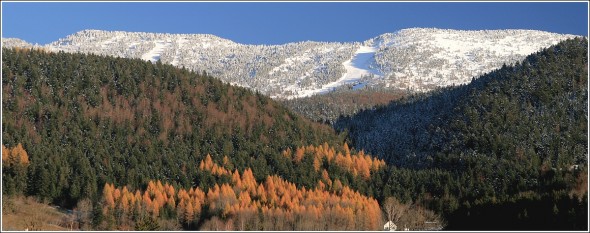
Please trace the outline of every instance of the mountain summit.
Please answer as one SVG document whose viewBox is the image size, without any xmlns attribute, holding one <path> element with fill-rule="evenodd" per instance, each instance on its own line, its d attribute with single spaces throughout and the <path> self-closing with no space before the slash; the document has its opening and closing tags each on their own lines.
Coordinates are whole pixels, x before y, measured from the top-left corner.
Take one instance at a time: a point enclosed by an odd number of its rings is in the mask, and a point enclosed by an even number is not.
<svg viewBox="0 0 590 233">
<path fill-rule="evenodd" d="M 308 41 L 278 45 L 250 45 L 238 43 L 209 34 L 172 34 L 92 30 L 84 30 L 41 47 L 53 51 L 77 52 L 116 56 L 127 58 L 138 58 L 154 62 L 158 61 L 197 71 L 204 71 L 229 83 L 254 89 L 274 98 L 294 98 L 329 92 L 341 88 L 349 88 L 356 89 L 366 87 L 388 88 L 424 92 L 440 87 L 467 83 L 474 77 L 522 59 L 527 55 L 574 36 L 533 30 L 492 30 L 470 31 L 427 28 L 410 28 L 391 33 L 386 33 L 362 42 L 349 43 Z M 3 47 L 28 46 L 24 41 L 16 38 L 3 39 Z"/>
</svg>

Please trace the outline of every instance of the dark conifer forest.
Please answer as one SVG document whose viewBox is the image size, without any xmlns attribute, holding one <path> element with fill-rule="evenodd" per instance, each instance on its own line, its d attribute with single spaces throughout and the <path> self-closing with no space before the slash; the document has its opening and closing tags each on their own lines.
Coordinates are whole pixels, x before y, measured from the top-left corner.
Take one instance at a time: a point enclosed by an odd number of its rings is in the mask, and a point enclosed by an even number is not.
<svg viewBox="0 0 590 233">
<path fill-rule="evenodd" d="M 587 229 L 587 223 L 588 107 L 588 78 L 587 39 L 571 39 L 529 56 L 523 61 L 511 66 L 505 66 L 473 80 L 471 84 L 441 89 L 427 94 L 411 96 L 374 110 L 367 110 L 353 116 L 340 118 L 334 125 L 336 129 L 347 132 L 354 146 L 387 161 L 391 165 L 402 169 L 391 171 L 386 179 L 383 196 L 394 195 L 406 200 L 418 200 L 446 216 L 449 222 L 448 229 L 459 230 L 491 229 L 544 230 Z"/>
<path fill-rule="evenodd" d="M 430 93 L 409 95 L 396 93 L 368 94 L 363 103 L 322 105 L 322 98 L 336 98 L 340 95 L 300 101 L 279 102 L 248 89 L 229 85 L 203 72 L 196 73 L 159 62 L 153 63 L 141 60 L 16 48 L 2 50 L 2 197 L 30 196 L 41 202 L 73 210 L 77 229 L 86 230 L 382 230 L 385 221 L 394 220 L 398 226 L 418 230 L 444 229 L 449 230 L 588 230 L 588 41 L 580 38 L 565 41 L 531 55 L 524 60 L 473 79 L 470 84 L 439 89 Z M 374 103 L 371 99 L 380 96 L 388 100 Z M 393 216 L 390 209 L 406 210 Z"/>
</svg>

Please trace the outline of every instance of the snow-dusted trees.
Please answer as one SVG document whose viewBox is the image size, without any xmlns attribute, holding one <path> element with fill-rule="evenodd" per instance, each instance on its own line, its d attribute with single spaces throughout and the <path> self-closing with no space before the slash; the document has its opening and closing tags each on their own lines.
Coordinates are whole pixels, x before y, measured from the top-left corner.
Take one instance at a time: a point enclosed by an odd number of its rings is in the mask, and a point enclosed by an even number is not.
<svg viewBox="0 0 590 233">
<path fill-rule="evenodd" d="M 211 75 L 221 79 L 226 82 L 249 87 L 271 96 L 288 96 L 293 95 L 302 90 L 316 89 L 341 77 L 344 70 L 342 63 L 349 58 L 356 47 L 348 43 L 308 42 L 300 42 L 281 45 L 249 45 L 239 44 L 213 35 L 203 34 L 166 34 L 114 31 L 84 30 L 53 43 L 44 47 L 53 50 L 63 50 L 67 52 L 80 52 L 131 58 L 140 58 L 146 60 L 159 60 L 164 63 L 186 68 L 199 72 L 205 70 Z"/>
<path fill-rule="evenodd" d="M 504 64 L 510 64 L 519 60 L 543 47 L 547 47 L 571 36 L 538 31 L 524 30 L 465 31 L 428 28 L 403 29 L 395 34 L 385 34 L 377 38 L 380 44 L 395 43 L 396 46 L 381 47 L 375 55 L 376 65 L 386 76 L 390 86 L 417 91 L 427 91 L 446 86 L 464 84 L 470 81 L 472 77 L 477 76 L 501 67 Z"/>
<path fill-rule="evenodd" d="M 205 70 L 210 74 L 226 82 L 251 88 L 272 97 L 293 97 L 307 90 L 319 89 L 324 85 L 337 80 L 346 72 L 342 63 L 351 58 L 362 43 L 313 42 L 309 41 L 277 45 L 244 45 L 212 35 L 204 34 L 163 34 L 136 32 L 84 30 L 46 46 L 46 49 L 90 53 L 148 60 L 159 60 L 164 63 L 186 68 L 199 72 Z M 370 66 L 384 74 L 385 79 L 375 80 L 371 82 L 414 91 L 427 91 L 439 87 L 469 82 L 472 77 L 499 67 L 504 63 L 510 64 L 541 48 L 546 47 L 570 36 L 537 31 L 517 30 L 469 31 L 446 30 L 427 28 L 414 28 L 386 34 L 364 41 L 365 45 L 376 46 L 375 63 Z"/>
</svg>

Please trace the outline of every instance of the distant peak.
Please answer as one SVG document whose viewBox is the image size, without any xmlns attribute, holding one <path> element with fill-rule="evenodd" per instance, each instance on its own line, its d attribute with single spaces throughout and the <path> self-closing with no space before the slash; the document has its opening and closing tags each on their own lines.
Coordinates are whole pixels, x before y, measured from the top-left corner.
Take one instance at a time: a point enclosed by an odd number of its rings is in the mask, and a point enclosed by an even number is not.
<svg viewBox="0 0 590 233">
<path fill-rule="evenodd" d="M 32 47 L 34 46 L 30 43 L 29 43 L 26 41 L 19 38 L 2 38 L 2 47 Z"/>
<path fill-rule="evenodd" d="M 180 38 L 201 40 L 205 39 L 227 43 L 237 43 L 233 41 L 211 34 L 185 34 L 187 33 L 182 34 L 151 32 L 141 32 L 119 31 L 113 31 L 93 29 L 86 29 L 77 32 L 59 40 L 67 40 L 72 38 L 81 37 L 90 37 L 99 36 L 103 37 L 118 36 L 130 36 L 147 37 L 163 39 L 171 39 Z"/>
</svg>

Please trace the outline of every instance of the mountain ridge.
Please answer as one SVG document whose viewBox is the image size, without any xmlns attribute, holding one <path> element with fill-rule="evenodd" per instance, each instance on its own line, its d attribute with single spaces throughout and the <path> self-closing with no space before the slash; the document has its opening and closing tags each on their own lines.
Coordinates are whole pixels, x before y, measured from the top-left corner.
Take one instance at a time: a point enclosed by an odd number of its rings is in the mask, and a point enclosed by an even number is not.
<svg viewBox="0 0 590 233">
<path fill-rule="evenodd" d="M 45 45 L 32 45 L 14 38 L 3 39 L 3 46 L 40 47 L 53 51 L 77 52 L 90 53 L 163 62 L 195 71 L 204 71 L 228 83 L 253 89 L 273 98 L 286 99 L 303 97 L 330 92 L 341 88 L 360 89 L 365 87 L 408 90 L 415 92 L 426 92 L 436 88 L 467 83 L 474 77 L 519 60 L 532 53 L 575 35 L 551 33 L 542 31 L 517 29 L 473 31 L 429 28 L 409 28 L 390 33 L 386 33 L 358 42 L 327 42 L 305 41 L 274 45 L 243 44 L 211 34 L 182 34 L 110 31 L 86 29 Z"/>
</svg>

